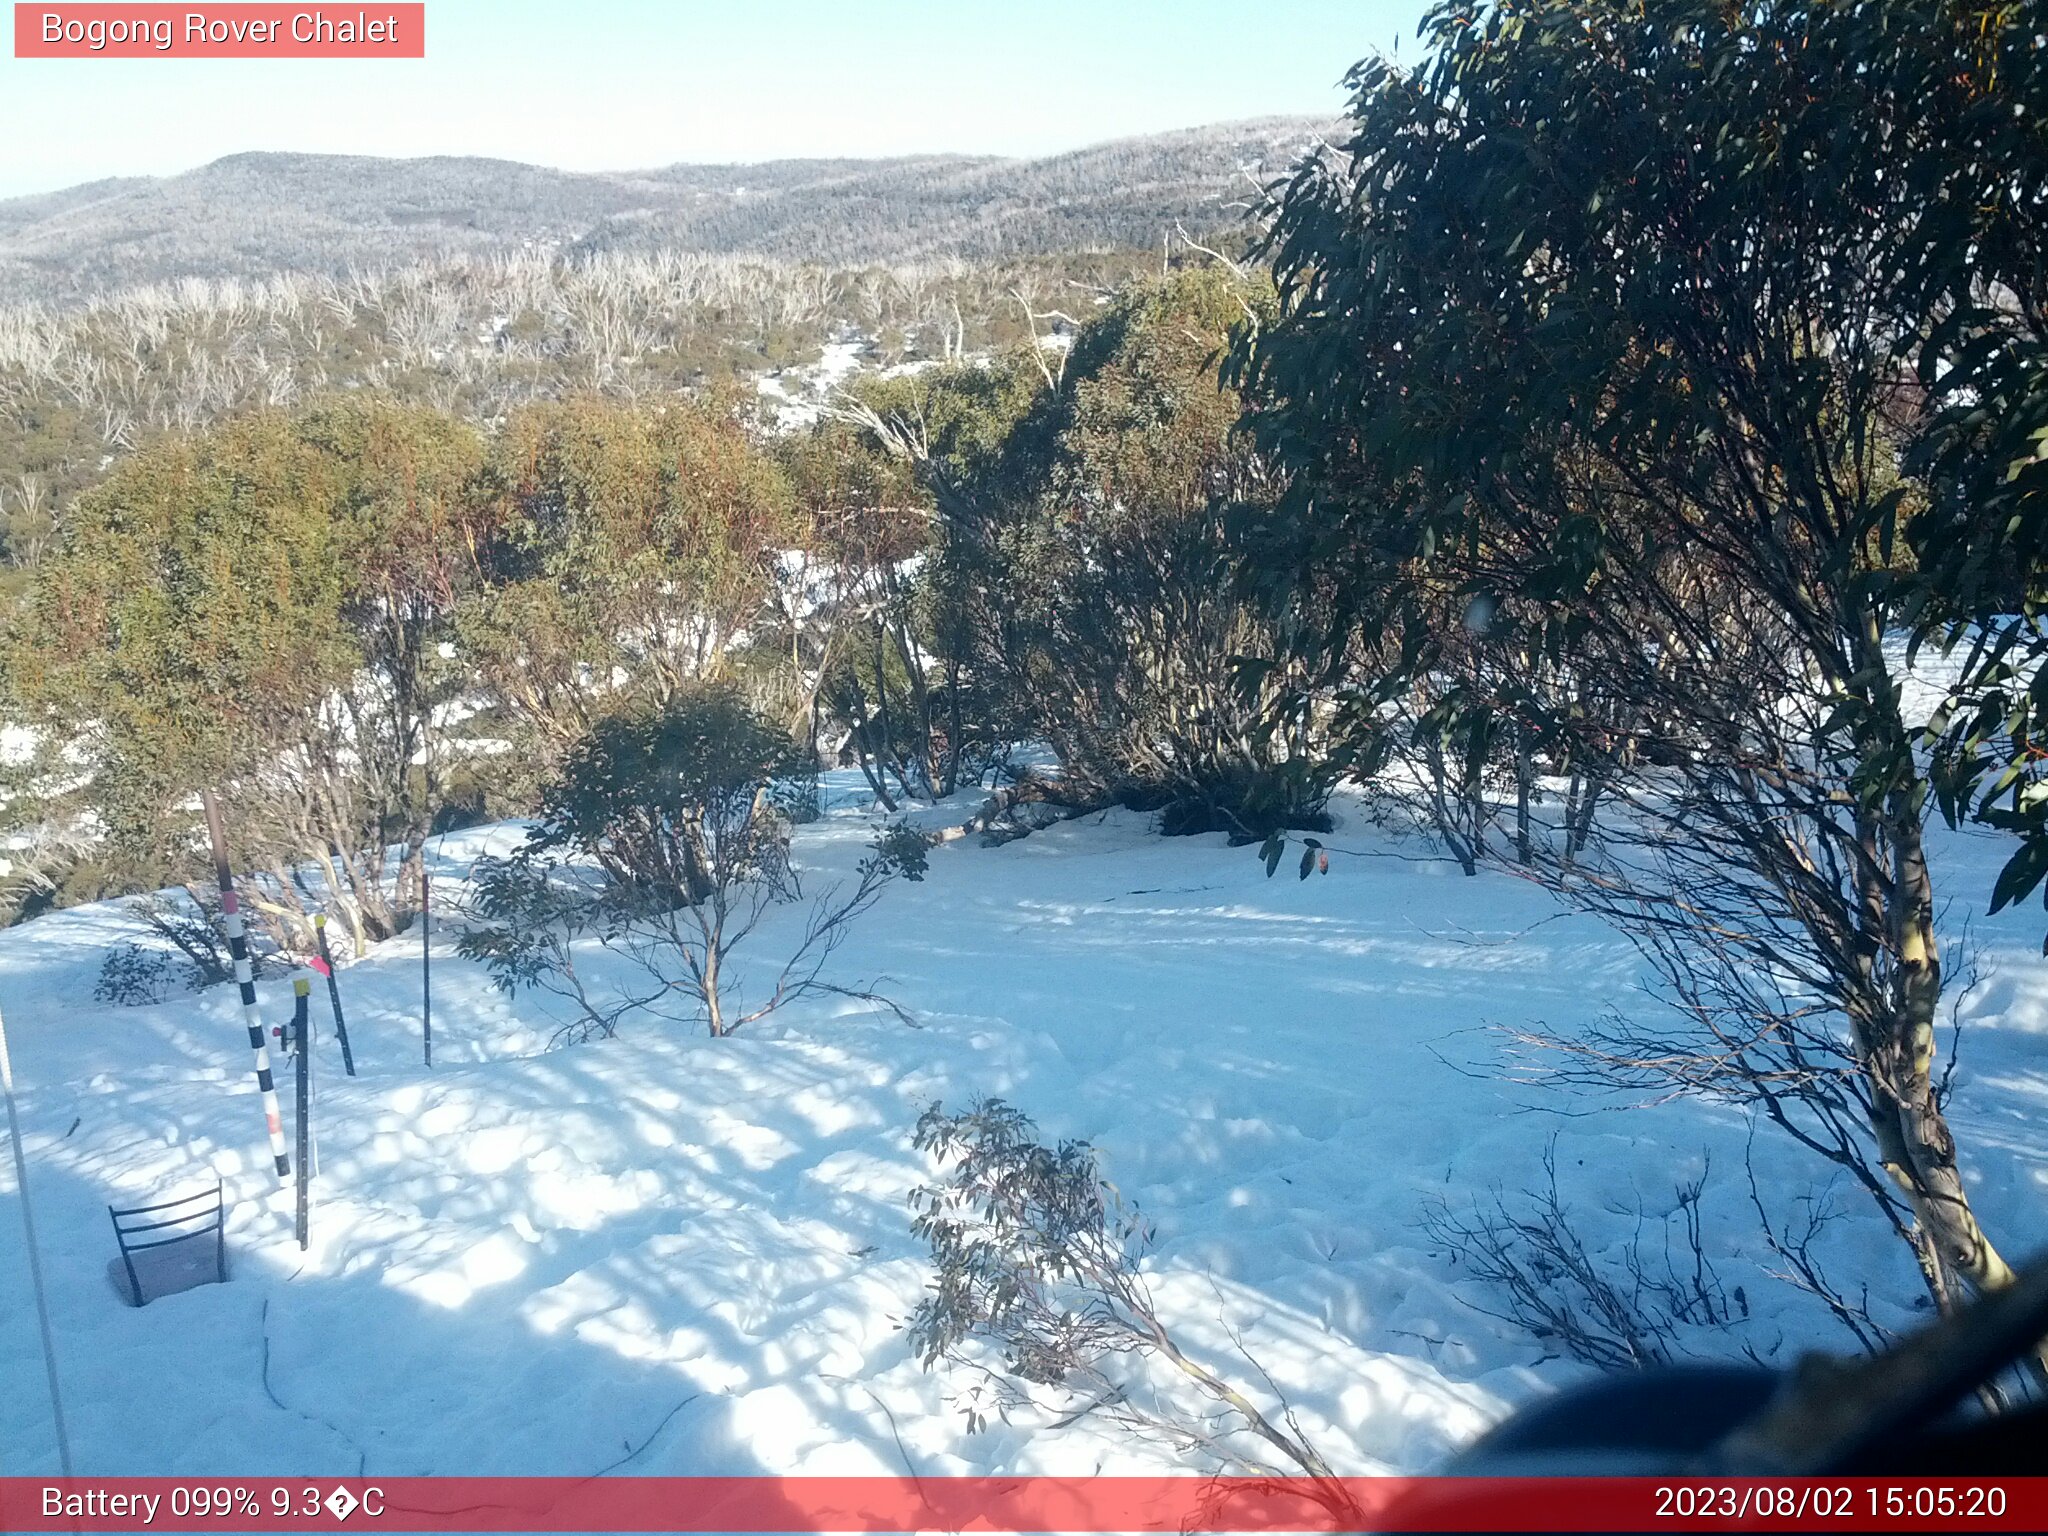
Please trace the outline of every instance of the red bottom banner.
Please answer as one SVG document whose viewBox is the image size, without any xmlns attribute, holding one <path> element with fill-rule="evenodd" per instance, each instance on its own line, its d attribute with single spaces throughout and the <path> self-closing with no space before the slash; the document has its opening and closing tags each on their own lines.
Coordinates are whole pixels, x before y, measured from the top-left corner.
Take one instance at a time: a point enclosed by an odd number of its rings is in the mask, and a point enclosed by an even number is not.
<svg viewBox="0 0 2048 1536">
<path fill-rule="evenodd" d="M 1018 1477 L 186 1478 L 0 1478 L 0 1532 L 277 1531 L 472 1532 L 1177 1532 L 1508 1532 L 2048 1530 L 2048 1476 L 1988 1479 L 1404 1478 L 1306 1479 L 1022 1476 Z"/>
</svg>

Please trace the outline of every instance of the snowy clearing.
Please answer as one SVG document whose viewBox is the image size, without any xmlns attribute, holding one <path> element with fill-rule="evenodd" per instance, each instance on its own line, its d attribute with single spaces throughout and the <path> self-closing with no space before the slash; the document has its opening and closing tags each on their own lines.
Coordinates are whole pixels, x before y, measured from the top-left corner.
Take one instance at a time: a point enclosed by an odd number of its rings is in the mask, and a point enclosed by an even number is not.
<svg viewBox="0 0 2048 1536">
<path fill-rule="evenodd" d="M 1747 1123 L 1733 1110 L 1678 1103 L 1616 1116 L 1475 1072 L 1498 1060 L 1488 1024 L 1586 1021 L 1608 1006 L 1647 1007 L 1625 942 L 1510 876 L 1470 878 L 1372 830 L 1353 801 L 1338 801 L 1340 858 L 1329 878 L 1267 880 L 1253 852 L 1212 837 L 1162 840 L 1132 813 L 1089 816 L 995 849 L 964 840 L 934 849 L 925 881 L 893 887 L 836 961 L 838 980 L 879 981 L 921 1027 L 851 1004 L 802 1003 L 730 1041 L 628 1022 L 619 1040 L 547 1050 L 555 1022 L 532 997 L 507 1000 L 453 953 L 454 921 L 435 932 L 435 1070 L 420 1068 L 418 938 L 405 934 L 341 973 L 360 1078 L 345 1079 L 317 985 L 320 1091 L 311 1250 L 300 1253 L 270 1167 L 233 987 L 132 1010 L 91 1001 L 102 953 L 137 932 L 111 906 L 78 907 L 0 933 L 0 999 L 11 1034 L 79 1470 L 96 1474 L 811 1473 L 1146 1470 L 1169 1458 L 1094 1426 L 1017 1422 L 968 1436 L 943 1378 L 918 1369 L 900 1332 L 928 1274 L 904 1199 L 930 1172 L 909 1142 L 924 1106 L 1001 1095 L 1055 1135 L 1092 1139 L 1108 1175 L 1158 1226 L 1149 1269 L 1171 1326 L 1227 1375 L 1258 1388 L 1231 1335 L 1266 1369 L 1339 1471 L 1423 1471 L 1518 1402 L 1584 1372 L 1468 1303 L 1486 1303 L 1417 1225 L 1424 1204 L 1534 1188 L 1552 1134 L 1564 1197 L 1597 1245 L 1656 1232 L 1675 1211 L 1674 1185 L 1713 1160 L 1703 1211 L 1708 1255 L 1745 1294 L 1750 1316 L 1697 1346 L 1773 1359 L 1849 1342 L 1816 1305 L 1767 1275 L 1742 1169 Z M 1972 928 L 1982 983 L 1968 995 L 1953 1118 L 1986 1225 L 2016 1258 L 2048 1241 L 2048 982 L 2037 909 L 1984 920 L 1980 904 L 2005 845 L 1976 835 L 1939 843 L 1951 937 Z M 127 1309 L 109 1283 L 108 1201 L 144 1201 L 213 1181 L 227 1181 L 231 1281 Z M 11 1170 L 0 1181 L 0 1472 L 55 1468 Z M 1868 1279 L 1880 1318 L 1904 1326 L 1916 1288 L 1905 1253 L 1845 1188 L 1827 1256 L 1842 1279 Z M 798 831 L 796 852 L 813 886 L 851 868 L 872 826 L 848 775 L 833 775 L 825 818 Z M 497 827 L 434 844 L 437 893 L 517 831 Z M 1776 1140 L 1769 1165 L 1789 1202 L 1812 1194 L 1809 1165 Z M 290 986 L 261 984 L 267 1020 L 287 1017 Z M 921 816 L 957 823 L 975 796 Z"/>
</svg>

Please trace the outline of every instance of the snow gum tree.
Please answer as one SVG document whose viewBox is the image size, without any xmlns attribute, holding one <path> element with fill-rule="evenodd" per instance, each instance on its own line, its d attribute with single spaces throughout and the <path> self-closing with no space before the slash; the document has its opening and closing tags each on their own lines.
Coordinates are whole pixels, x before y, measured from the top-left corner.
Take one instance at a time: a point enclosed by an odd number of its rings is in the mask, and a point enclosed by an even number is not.
<svg viewBox="0 0 2048 1536">
<path fill-rule="evenodd" d="M 437 787 L 426 737 L 438 687 L 432 643 L 462 581 L 466 497 L 480 457 L 472 430 L 436 412 L 355 402 L 295 418 L 265 412 L 198 434 L 165 438 L 125 459 L 68 509 L 60 539 L 38 571 L 12 653 L 17 694 L 53 742 L 83 741 L 93 766 L 82 794 L 119 839 L 151 850 L 162 875 L 192 843 L 192 797 L 215 787 L 231 808 L 239 863 L 275 874 L 271 896 L 293 908 L 300 903 L 299 865 L 316 863 L 360 941 L 394 934 L 409 919 L 412 868 L 433 812 Z"/>
<path fill-rule="evenodd" d="M 1948 27 L 1870 27 L 1843 47 L 1895 100 L 1924 104 L 1917 117 L 1865 117 L 1842 128 L 1867 140 L 1865 154 L 1908 145 L 1888 161 L 1900 193 L 1920 210 L 1892 230 L 1890 304 L 1910 342 L 1916 379 L 1929 396 L 1930 411 L 1908 457 L 1928 481 L 1932 506 L 1907 532 L 1921 571 L 1919 630 L 1947 650 L 1957 686 L 1940 722 L 1935 790 L 1951 820 L 1970 815 L 2019 835 L 1994 892 L 1993 911 L 2042 889 L 2048 870 L 2048 761 L 2038 743 L 2048 723 L 2048 337 L 2048 81 L 2035 10 L 2021 4 L 1942 8 Z"/>
<path fill-rule="evenodd" d="M 970 752 L 989 745 L 987 701 L 967 697 L 973 687 L 953 564 L 935 530 L 931 501 L 907 462 L 886 452 L 862 428 L 835 418 L 787 441 L 781 452 L 805 522 L 804 560 L 788 617 L 794 671 L 808 681 L 804 726 L 814 742 L 827 714 L 844 723 L 844 752 L 858 762 L 884 808 L 893 808 L 899 795 L 938 799 L 955 791 Z M 868 385 L 863 394 L 903 395 L 905 386 Z"/>
<path fill-rule="evenodd" d="M 1336 689 L 1356 630 L 1400 637 L 1406 676 L 1443 686 L 1436 718 L 1465 721 L 1469 740 L 1505 725 L 1598 782 L 1609 809 L 1574 862 L 1570 838 L 1527 838 L 1533 872 L 1637 938 L 1680 1024 L 1629 1022 L 1555 1045 L 1580 1083 L 1733 1097 L 1857 1176 L 1912 1246 L 1933 1298 L 2008 1286 L 2013 1274 L 1977 1217 L 1946 1115 L 1937 1043 L 1945 976 L 1924 827 L 1932 806 L 1923 724 L 1905 705 L 1898 638 L 1925 601 L 1906 543 L 1927 491 L 1901 467 L 1922 399 L 1908 362 L 1928 327 L 1900 301 L 1898 232 L 1942 221 L 1941 177 L 1916 174 L 1928 104 L 1871 59 L 1963 56 L 1978 9 L 1940 4 L 1778 6 L 1675 0 L 1624 8 L 1570 0 L 1504 0 L 1432 12 L 1428 63 L 1359 65 L 1347 161 L 1306 167 L 1277 200 L 1269 245 L 1281 291 L 1280 317 L 1248 338 L 1235 375 L 1266 400 L 1260 439 L 1295 475 L 1280 508 L 1301 530 L 1301 567 L 1341 566 L 1369 596 L 1305 649 Z M 1353 686 L 1360 738 L 1370 734 L 1378 695 Z M 1482 636 L 1486 666 L 1455 664 Z"/>
<path fill-rule="evenodd" d="M 1008 378 L 1039 386 L 1016 400 L 995 438 L 962 426 L 918 399 L 869 401 L 863 417 L 875 435 L 918 466 L 935 504 L 977 675 L 998 683 L 1026 722 L 1057 749 L 1071 790 L 1159 811 L 1169 832 L 1223 830 L 1249 840 L 1280 826 L 1320 826 L 1329 785 L 1286 661 L 1248 678 L 1238 664 L 1246 654 L 1276 655 L 1273 638 L 1317 588 L 1288 584 L 1269 592 L 1235 580 L 1242 553 L 1233 529 L 1248 507 L 1271 506 L 1281 487 L 1269 456 L 1238 432 L 1246 401 L 1216 370 L 1233 328 L 1271 302 L 1261 282 L 1218 267 L 1131 285 L 1079 330 L 1061 361 L 1011 362 Z"/>
<path fill-rule="evenodd" d="M 804 749 L 726 684 L 692 684 L 664 705 L 605 717 L 571 750 L 559 774 L 543 790 L 534 829 L 511 859 L 484 861 L 477 874 L 477 924 L 461 940 L 462 953 L 484 962 L 504 990 L 540 987 L 572 1002 L 579 1012 L 576 1036 L 611 1035 L 622 1018 L 638 1010 L 674 1018 L 678 1009 L 701 1018 L 713 1036 L 727 1036 L 799 996 L 823 992 L 881 1002 L 874 994 L 823 980 L 824 965 L 893 877 L 922 878 L 925 844 L 919 835 L 898 827 L 883 835 L 852 881 L 820 894 L 770 983 L 743 1003 L 730 959 L 776 906 L 802 897 L 802 881 L 789 856 L 792 815 L 808 798 L 815 769 Z M 637 984 L 623 996 L 601 1000 L 578 969 L 573 942 L 588 936 L 633 965 Z"/>
<path fill-rule="evenodd" d="M 975 504 L 970 489 L 994 476 L 1012 434 L 1037 398 L 1042 378 L 1021 356 L 1008 352 L 981 366 L 958 364 L 891 379 L 863 381 L 838 402 L 802 452 L 803 478 L 819 527 L 818 545 L 844 574 L 844 598 L 836 607 L 845 643 L 838 664 L 825 672 L 821 701 L 852 725 L 850 744 L 887 805 L 891 776 L 904 794 L 943 795 L 958 787 L 974 752 L 1035 734 L 1034 718 L 987 660 L 1007 621 L 1000 605 L 983 602 L 984 574 L 965 520 Z"/>
<path fill-rule="evenodd" d="M 770 616 L 772 559 L 794 539 L 788 482 L 727 401 L 649 405 L 590 398 L 528 407 L 509 419 L 491 457 L 492 536 L 478 549 L 483 581 L 458 618 L 463 659 L 506 713 L 537 767 L 550 768 L 604 716 L 640 704 L 662 705 L 692 683 L 731 677 L 737 640 Z"/>
</svg>

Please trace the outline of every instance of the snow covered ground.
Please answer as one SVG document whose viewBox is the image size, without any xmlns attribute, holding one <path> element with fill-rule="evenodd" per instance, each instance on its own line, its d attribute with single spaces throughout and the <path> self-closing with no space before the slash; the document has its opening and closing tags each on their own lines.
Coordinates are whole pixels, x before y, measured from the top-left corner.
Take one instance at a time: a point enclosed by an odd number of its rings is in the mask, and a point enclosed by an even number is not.
<svg viewBox="0 0 2048 1536">
<path fill-rule="evenodd" d="M 1553 1134 L 1563 1194 L 1596 1242 L 1620 1242 L 1675 1217 L 1674 1186 L 1711 1154 L 1706 1246 L 1751 1313 L 1713 1347 L 1777 1357 L 1847 1341 L 1811 1303 L 1765 1274 L 1741 1168 L 1747 1125 L 1734 1111 L 1689 1103 L 1603 1114 L 1486 1076 L 1493 1023 L 1573 1024 L 1612 1003 L 1645 1007 L 1627 945 L 1520 882 L 1417 857 L 1342 803 L 1337 845 L 1384 857 L 1340 858 L 1329 878 L 1267 880 L 1253 853 L 1211 837 L 1162 841 L 1130 813 L 1083 818 L 993 850 L 965 840 L 934 849 L 927 880 L 893 887 L 837 961 L 840 980 L 881 978 L 918 1027 L 850 1003 L 803 1003 L 731 1041 L 631 1023 L 620 1040 L 547 1051 L 552 1024 L 532 998 L 507 1001 L 436 932 L 435 1069 L 419 1064 L 417 939 L 405 935 L 342 973 L 360 1078 L 343 1077 L 320 990 L 320 1166 L 309 1251 L 292 1240 L 290 1197 L 274 1188 L 233 988 L 134 1010 L 91 1001 L 101 954 L 132 930 L 113 908 L 80 907 L 0 933 L 0 996 L 14 1048 L 73 1442 L 88 1473 L 809 1473 L 1144 1470 L 1166 1457 L 1085 1420 L 1062 1430 L 1023 1420 L 967 1435 L 945 1378 L 918 1369 L 900 1331 L 927 1278 L 904 1198 L 929 1172 L 908 1141 L 923 1106 L 998 1094 L 1033 1115 L 1047 1135 L 1093 1139 L 1108 1173 L 1159 1228 L 1150 1270 L 1171 1325 L 1213 1363 L 1257 1389 L 1231 1335 L 1263 1365 L 1340 1470 L 1425 1470 L 1510 1407 L 1581 1370 L 1469 1304 L 1488 1303 L 1416 1224 L 1423 1205 L 1532 1188 Z M 2041 913 L 1974 917 L 2003 849 L 1988 838 L 1945 838 L 1939 848 L 1952 932 L 1971 920 L 1984 981 L 1970 997 L 1954 1115 L 1986 1223 L 2015 1257 L 2048 1245 L 2048 968 L 2039 957 Z M 114 1247 L 104 1208 L 212 1182 L 229 1187 L 233 1281 L 126 1309 L 106 1278 Z M 54 1469 L 11 1168 L 0 1171 L 0 1473 Z M 1858 1228 L 1834 1236 L 1831 1261 L 1903 1304 L 1914 1292 L 1904 1255 L 1843 1191 Z M 814 883 L 857 858 L 871 822 L 840 775 L 837 808 L 797 835 Z M 508 829 L 456 834 L 434 848 L 442 891 Z M 1814 1168 L 1769 1141 L 1771 1193 L 1793 1201 L 1812 1192 Z M 269 981 L 263 1006 L 281 1023 L 290 987 Z M 958 822 L 973 798 L 925 817 Z"/>
<path fill-rule="evenodd" d="M 816 363 L 781 369 L 756 378 L 756 391 L 770 406 L 778 430 L 795 431 L 814 425 L 819 420 L 823 404 L 863 366 L 863 361 L 872 349 L 871 340 L 856 333 L 849 333 L 825 344 Z"/>
</svg>

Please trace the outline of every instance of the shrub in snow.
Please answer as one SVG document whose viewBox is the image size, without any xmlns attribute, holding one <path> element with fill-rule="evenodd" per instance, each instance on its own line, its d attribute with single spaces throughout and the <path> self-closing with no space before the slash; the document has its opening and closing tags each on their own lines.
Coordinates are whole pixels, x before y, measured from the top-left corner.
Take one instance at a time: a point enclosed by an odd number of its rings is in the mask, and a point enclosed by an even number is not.
<svg viewBox="0 0 2048 1536">
<path fill-rule="evenodd" d="M 873 845 L 876 856 L 892 867 L 905 879 L 914 882 L 922 881 L 928 868 L 928 856 L 932 841 L 930 835 L 912 826 L 906 821 L 897 821 L 884 828 L 876 837 Z"/>
<path fill-rule="evenodd" d="M 171 893 L 155 893 L 126 902 L 125 910 L 161 939 L 173 945 L 193 967 L 193 990 L 233 980 L 234 972 L 218 890 L 210 884 L 203 887 L 186 886 L 182 903 Z M 275 935 L 266 934 L 259 923 L 251 923 L 248 932 L 248 953 L 253 976 L 274 972 L 278 965 Z"/>
<path fill-rule="evenodd" d="M 162 885 L 191 860 L 196 791 L 218 790 L 242 871 L 269 871 L 274 904 L 303 919 L 304 894 L 289 870 L 317 863 L 357 946 L 396 934 L 411 923 L 423 843 L 438 796 L 441 733 L 427 730 L 453 682 L 433 646 L 456 592 L 469 582 L 484 521 L 471 491 L 483 443 L 470 425 L 432 408 L 403 405 L 381 394 L 329 401 L 296 415 L 254 410 L 200 431 L 164 435 L 117 459 L 104 479 L 66 505 L 63 530 L 21 611 L 21 666 L 14 670 L 22 719 L 52 740 L 92 743 L 70 783 L 56 789 L 46 815 L 96 822 L 148 885 Z"/>
<path fill-rule="evenodd" d="M 538 986 L 577 1005 L 576 1037 L 613 1034 L 620 1019 L 642 1009 L 664 1015 L 682 998 L 715 1036 L 729 1034 L 796 997 L 821 992 L 883 1000 L 821 979 L 823 966 L 893 877 L 922 874 L 923 837 L 900 826 L 884 833 L 850 885 L 835 886 L 814 901 L 800 936 L 765 994 L 747 1003 L 736 996 L 727 962 L 773 906 L 803 895 L 790 855 L 791 812 L 814 795 L 814 770 L 788 738 L 729 688 L 703 684 L 686 690 L 665 707 L 604 720 L 571 752 L 560 776 L 544 789 L 537 825 L 514 856 L 479 864 L 471 906 L 482 921 L 460 940 L 461 953 L 484 963 L 505 991 Z M 585 937 L 632 963 L 638 986 L 621 997 L 595 991 L 576 963 L 576 942 Z"/>
<path fill-rule="evenodd" d="M 194 991 L 233 979 L 233 965 L 221 924 L 219 896 L 212 888 L 186 888 L 184 903 L 168 892 L 137 897 L 123 904 L 125 911 L 173 949 L 125 942 L 108 951 L 93 992 L 96 1000 L 126 1006 L 154 1005 L 177 993 Z M 252 974 L 264 975 L 276 967 L 274 944 L 252 925 L 248 940 Z"/>
<path fill-rule="evenodd" d="M 572 749 L 559 777 L 542 789 L 538 825 L 525 850 L 536 857 L 564 850 L 592 860 L 604 871 L 615 905 L 656 908 L 695 904 L 743 884 L 781 895 L 789 884 L 789 808 L 813 794 L 814 769 L 787 735 L 753 710 L 735 689 L 702 685 L 685 691 L 666 707 L 604 719 Z"/>
<path fill-rule="evenodd" d="M 1633 1237 L 1605 1254 L 1589 1246 L 1558 1193 L 1554 1140 L 1544 1151 L 1545 1185 L 1512 1205 L 1502 1194 L 1460 1212 L 1441 1200 L 1426 1208 L 1420 1224 L 1481 1291 L 1467 1303 L 1488 1316 L 1512 1323 L 1578 1361 L 1608 1370 L 1667 1364 L 1692 1352 L 1685 1339 L 1701 1331 L 1724 1333 L 1750 1316 L 1744 1287 L 1726 1287 L 1705 1251 L 1699 1207 L 1709 1174 L 1676 1186 L 1674 1212 L 1682 1225 L 1681 1247 L 1674 1248 L 1667 1221 L 1650 1221 L 1637 1211 Z"/>
<path fill-rule="evenodd" d="M 930 1246 L 935 1278 L 908 1326 L 911 1346 L 926 1369 L 942 1362 L 972 1374 L 975 1382 L 962 1403 L 971 1430 L 1033 1401 L 1032 1387 L 1055 1389 L 1063 1423 L 1091 1412 L 1233 1472 L 1279 1475 L 1268 1451 L 1311 1480 L 1309 1496 L 1346 1522 L 1359 1514 L 1284 1403 L 1278 1424 L 1234 1385 L 1186 1353 L 1161 1321 L 1141 1267 L 1152 1229 L 1100 1174 L 1092 1146 L 1076 1140 L 1045 1146 L 1028 1116 L 999 1100 L 987 1100 L 956 1116 L 934 1103 L 918 1121 L 914 1144 L 940 1161 L 945 1178 L 913 1193 L 914 1229 Z M 1147 1361 L 1171 1367 L 1166 1375 L 1196 1399 L 1194 1406 L 1146 1382 Z M 991 1348 L 1001 1365 L 986 1363 Z"/>
<path fill-rule="evenodd" d="M 623 709 L 660 707 L 708 675 L 724 675 L 773 622 L 768 552 L 789 547 L 798 536 L 790 490 L 782 470 L 747 426 L 741 401 L 723 394 L 693 402 L 669 397 L 657 405 L 596 397 L 531 403 L 511 412 L 497 435 L 486 478 L 494 505 L 491 535 L 478 544 L 479 585 L 462 596 L 453 620 L 466 675 L 516 749 L 491 769 L 508 790 L 528 789 L 565 770 L 567 756 L 598 721 Z"/>
<path fill-rule="evenodd" d="M 123 1006 L 142 1006 L 160 1003 L 174 991 L 192 990 L 196 976 L 189 966 L 175 966 L 173 955 L 126 941 L 107 952 L 103 961 L 93 994 L 96 1001 Z"/>
<path fill-rule="evenodd" d="M 2022 682 L 2040 656 L 2042 400 L 2039 238 L 1997 213 L 2017 175 L 2038 188 L 2039 110 L 2004 95 L 2012 70 L 1955 71 L 1923 61 L 2036 56 L 2039 6 L 1969 13 L 1945 6 L 1686 7 L 1700 26 L 1676 28 L 1671 9 L 1567 1 L 1527 28 L 1520 7 L 1437 9 L 1425 67 L 1360 69 L 1346 164 L 1309 168 L 1276 200 L 1261 248 L 1287 301 L 1269 323 L 1242 331 L 1231 371 L 1260 397 L 1254 436 L 1290 478 L 1266 582 L 1336 585 L 1335 624 L 1302 626 L 1280 654 L 1317 666 L 1311 692 L 1340 701 L 1421 689 L 1439 744 L 1481 755 L 1494 737 L 1527 788 L 1537 756 L 1579 785 L 1550 829 L 1518 824 L 1515 857 L 1570 906 L 1608 920 L 1643 952 L 1658 1008 L 1595 1034 L 1567 1030 L 1546 1054 L 1565 1085 L 1737 1104 L 1784 1133 L 1783 1155 L 1828 1158 L 1905 1243 L 1936 1310 L 2020 1283 L 1977 1206 L 2008 1199 L 1960 1155 L 1937 1037 L 1955 999 L 1942 863 L 1928 847 L 1929 820 L 1995 813 L 2013 831 L 2048 827 L 2024 794 L 2040 763 L 2031 717 L 2048 691 Z M 1895 112 L 1934 126 L 1952 89 L 1968 94 L 1971 119 L 2030 125 L 1960 146 L 1891 132 Z M 1994 911 L 2048 878 L 2048 842 L 2018 852 L 1990 893 Z M 1902 413 L 1897 336 L 1910 339 L 1927 400 Z M 1982 177 L 1984 223 L 1958 219 L 1959 176 Z M 2010 249 L 2027 303 L 1988 302 Z M 1848 59 L 1874 92 L 1846 112 L 1835 90 Z M 1560 160 L 1520 141 L 1534 124 L 1571 136 Z M 1930 639 L 1948 677 L 1915 676 L 1915 647 Z M 1465 812 L 1467 855 L 1499 856 Z M 1532 199 L 1574 216 L 1532 229 Z M 1717 215 L 1671 241 L 1707 196 Z M 1757 157 L 1758 138 L 1813 147 Z M 1354 666 L 1359 650 L 1396 657 L 1386 669 Z"/>
</svg>

